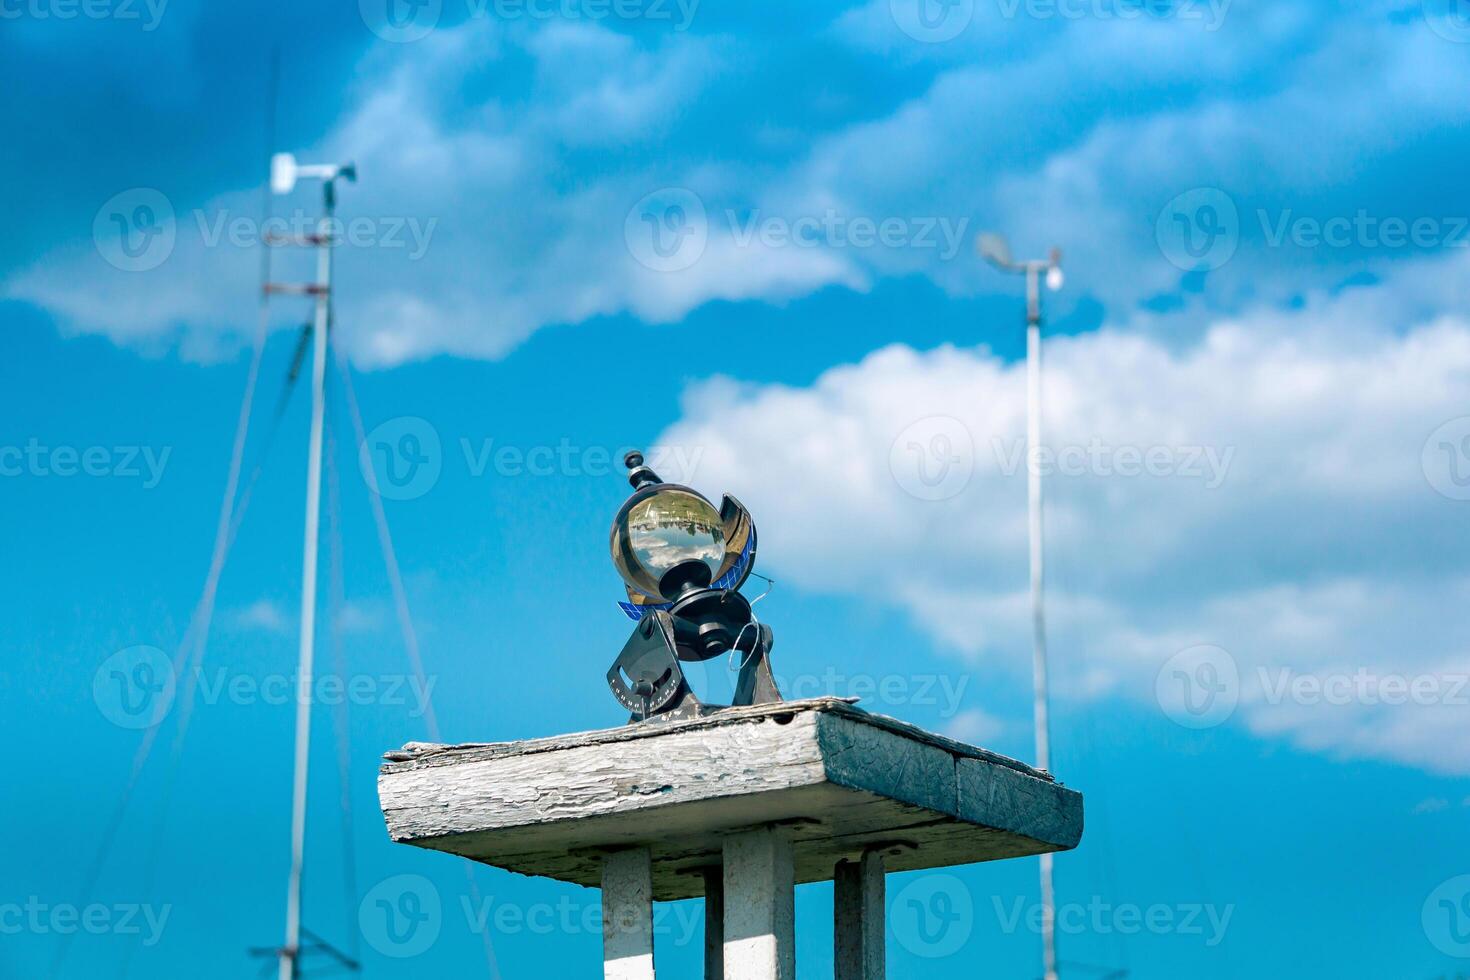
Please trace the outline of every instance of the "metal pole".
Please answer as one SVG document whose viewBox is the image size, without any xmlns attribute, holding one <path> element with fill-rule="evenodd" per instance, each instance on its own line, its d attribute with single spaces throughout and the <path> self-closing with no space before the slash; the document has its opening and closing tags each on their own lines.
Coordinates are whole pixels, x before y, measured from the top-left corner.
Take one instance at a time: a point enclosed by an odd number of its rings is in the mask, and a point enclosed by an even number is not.
<svg viewBox="0 0 1470 980">
<path fill-rule="evenodd" d="M 1033 633 L 1034 713 L 1037 767 L 1049 771 L 1048 673 L 1043 600 L 1044 567 L 1042 509 L 1042 490 L 1039 454 L 1041 443 L 1041 357 L 1039 276 L 1045 267 L 1042 263 L 1028 263 L 1026 267 L 1027 293 L 1027 374 L 1029 570 Z M 1045 980 L 1057 980 L 1054 924 L 1055 914 L 1051 853 L 1040 855 L 1040 884 L 1042 907 L 1042 935 Z"/>
<path fill-rule="evenodd" d="M 330 306 L 330 289 L 332 242 L 330 238 L 334 203 L 334 186 L 329 179 L 324 186 L 325 213 L 318 223 L 319 242 L 316 308 L 313 332 L 312 411 L 309 446 L 300 628 L 292 823 L 292 860 L 288 884 L 286 932 L 279 963 L 279 980 L 294 980 L 300 943 L 301 898 L 304 856 L 314 650 L 318 538 L 324 411 L 324 388 Z"/>
</svg>

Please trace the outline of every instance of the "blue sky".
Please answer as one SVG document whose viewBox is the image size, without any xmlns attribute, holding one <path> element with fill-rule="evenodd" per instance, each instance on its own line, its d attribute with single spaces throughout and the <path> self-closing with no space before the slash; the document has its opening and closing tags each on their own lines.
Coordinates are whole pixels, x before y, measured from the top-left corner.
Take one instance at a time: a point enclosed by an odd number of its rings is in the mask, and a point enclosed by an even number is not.
<svg viewBox="0 0 1470 980">
<path fill-rule="evenodd" d="M 777 669 L 791 693 L 865 694 L 865 706 L 1025 759 L 1031 757 L 1020 282 L 984 266 L 971 247 L 977 231 L 1003 230 L 1022 256 L 1061 246 L 1067 284 L 1047 299 L 1046 475 L 1056 774 L 1087 796 L 1084 844 L 1057 860 L 1064 976 L 1453 976 L 1470 969 L 1470 566 L 1470 204 L 1461 174 L 1470 143 L 1470 9 L 1452 2 L 1264 3 L 1257 0 L 872 0 L 869 4 L 439 0 L 257 6 L 0 0 L 0 159 L 10 220 L 0 246 L 0 489 L 7 517 L 0 706 L 13 752 L 0 800 L 13 845 L 0 851 L 0 976 L 45 976 L 64 944 L 63 976 L 227 976 L 255 969 L 246 949 L 280 942 L 287 868 L 292 707 L 278 695 L 294 671 L 306 404 L 299 390 L 267 440 L 303 310 L 276 304 L 245 459 L 261 475 L 222 579 L 186 738 L 177 750 L 184 676 L 155 698 L 159 739 L 94 890 L 82 884 L 143 735 L 109 680 L 177 652 L 204 579 L 255 327 L 269 51 L 282 63 L 276 145 L 309 160 L 356 160 L 362 181 L 342 190 L 338 342 L 375 448 L 417 436 L 428 468 L 385 501 L 440 728 L 453 741 L 514 739 L 620 723 L 601 677 L 626 635 L 604 535 L 626 488 L 610 461 L 634 445 L 707 494 L 737 493 L 759 522 Z M 340 650 L 350 687 L 346 786 L 333 751 L 334 706 L 317 712 L 305 922 L 384 977 L 483 973 L 484 915 L 501 975 L 572 975 L 597 969 L 596 892 L 478 869 L 476 909 L 457 861 L 388 843 L 373 787 L 379 753 L 430 733 L 407 663 L 341 383 L 333 377 L 329 411 L 341 520 Z M 1039 972 L 1034 861 L 892 877 L 891 975 L 1033 977 Z M 830 972 L 830 888 L 810 886 L 798 899 L 802 974 Z M 440 908 L 409 957 L 374 917 L 375 900 L 412 891 Z M 668 976 L 695 975 L 698 903 L 681 903 L 660 922 L 659 957 Z M 942 891 L 960 916 L 935 933 L 908 911 Z M 273 203 L 286 229 L 316 213 L 309 188 Z M 356 896 L 344 899 L 344 835 L 352 845 Z M 308 276 L 302 256 L 280 257 L 278 278 Z M 730 684 L 713 666 L 694 679 L 712 693 Z"/>
</svg>

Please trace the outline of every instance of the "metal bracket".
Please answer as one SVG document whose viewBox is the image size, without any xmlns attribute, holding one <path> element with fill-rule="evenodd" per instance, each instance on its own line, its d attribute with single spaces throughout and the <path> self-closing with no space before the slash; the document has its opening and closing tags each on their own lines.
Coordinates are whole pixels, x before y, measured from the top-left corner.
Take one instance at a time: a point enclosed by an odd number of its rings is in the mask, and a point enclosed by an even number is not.
<svg viewBox="0 0 1470 980">
<path fill-rule="evenodd" d="M 607 682 L 614 695 L 632 714 L 631 722 L 643 721 L 657 715 L 670 719 L 698 717 L 702 707 L 690 688 L 678 660 L 672 619 L 666 610 L 654 610 L 642 618 L 607 673 Z"/>
<path fill-rule="evenodd" d="M 745 658 L 740 668 L 732 705 L 741 706 L 775 703 L 783 701 L 770 667 L 769 654 L 774 642 L 772 629 L 768 625 L 758 624 L 759 635 L 753 649 Z"/>
</svg>

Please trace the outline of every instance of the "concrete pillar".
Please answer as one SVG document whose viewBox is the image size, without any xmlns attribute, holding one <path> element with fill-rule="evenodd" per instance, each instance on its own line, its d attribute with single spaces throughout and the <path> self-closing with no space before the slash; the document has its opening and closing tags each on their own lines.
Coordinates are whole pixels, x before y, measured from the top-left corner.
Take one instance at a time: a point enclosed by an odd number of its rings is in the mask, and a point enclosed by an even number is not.
<svg viewBox="0 0 1470 980">
<path fill-rule="evenodd" d="M 651 860 L 648 848 L 635 848 L 609 854 L 604 860 L 602 874 L 602 908 L 605 980 L 655 980 L 653 933 Z"/>
<path fill-rule="evenodd" d="M 736 833 L 725 839 L 723 848 L 724 924 L 724 980 L 794 980 L 794 860 L 792 844 L 786 836 L 772 827 Z"/>
<path fill-rule="evenodd" d="M 884 860 L 881 852 L 868 852 L 856 861 L 838 862 L 834 875 L 834 948 L 835 980 L 885 980 L 885 875 Z"/>
</svg>

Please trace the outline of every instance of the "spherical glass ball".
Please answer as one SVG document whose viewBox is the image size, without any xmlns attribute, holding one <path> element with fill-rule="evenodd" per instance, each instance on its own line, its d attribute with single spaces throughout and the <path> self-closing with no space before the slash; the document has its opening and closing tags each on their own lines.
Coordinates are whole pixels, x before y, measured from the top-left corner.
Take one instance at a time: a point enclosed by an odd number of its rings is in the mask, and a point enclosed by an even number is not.
<svg viewBox="0 0 1470 980">
<path fill-rule="evenodd" d="M 661 595 L 659 584 L 664 575 L 683 562 L 696 561 L 708 566 L 711 579 L 718 574 L 725 555 L 723 523 L 719 513 L 707 499 L 690 489 L 672 484 L 659 484 L 634 494 L 617 514 L 612 529 L 612 556 L 620 574 L 634 589 L 652 597 L 667 600 L 675 597 Z"/>
</svg>

